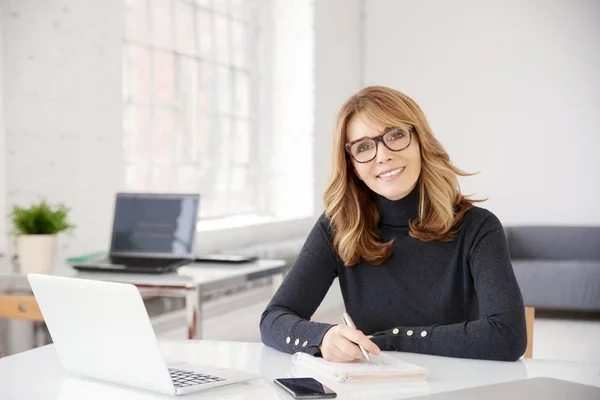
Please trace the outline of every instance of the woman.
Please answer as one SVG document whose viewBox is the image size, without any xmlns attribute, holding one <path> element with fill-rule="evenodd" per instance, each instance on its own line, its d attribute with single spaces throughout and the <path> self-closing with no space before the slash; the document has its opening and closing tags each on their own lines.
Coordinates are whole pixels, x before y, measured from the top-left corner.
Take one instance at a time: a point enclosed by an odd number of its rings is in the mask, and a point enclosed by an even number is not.
<svg viewBox="0 0 600 400">
<path fill-rule="evenodd" d="M 493 213 L 476 206 L 460 192 L 457 177 L 469 175 L 454 166 L 444 148 L 435 138 L 422 111 L 412 99 L 394 90 L 383 87 L 367 87 L 350 98 L 339 111 L 332 153 L 333 160 L 331 178 L 325 194 L 326 210 L 310 233 L 294 266 L 262 315 L 260 325 L 263 343 L 281 351 L 291 353 L 302 351 L 333 361 L 350 362 L 364 358 L 357 344 L 369 352 L 377 355 L 380 350 L 394 350 L 455 357 L 515 361 L 524 353 L 527 341 L 523 301 L 510 261 L 502 225 Z M 340 284 L 347 312 L 352 316 L 357 328 L 313 322 L 309 320 L 321 302 L 336 276 Z"/>
</svg>

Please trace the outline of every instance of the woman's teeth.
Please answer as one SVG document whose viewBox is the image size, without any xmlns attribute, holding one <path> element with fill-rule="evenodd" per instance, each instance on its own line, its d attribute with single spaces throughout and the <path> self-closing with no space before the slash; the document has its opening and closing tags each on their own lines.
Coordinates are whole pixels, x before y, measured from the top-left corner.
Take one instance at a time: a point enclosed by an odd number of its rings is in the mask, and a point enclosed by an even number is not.
<svg viewBox="0 0 600 400">
<path fill-rule="evenodd" d="M 383 174 L 379 175 L 380 178 L 384 178 L 392 176 L 397 174 L 401 172 L 404 168 L 405 167 L 402 167 Z"/>
</svg>

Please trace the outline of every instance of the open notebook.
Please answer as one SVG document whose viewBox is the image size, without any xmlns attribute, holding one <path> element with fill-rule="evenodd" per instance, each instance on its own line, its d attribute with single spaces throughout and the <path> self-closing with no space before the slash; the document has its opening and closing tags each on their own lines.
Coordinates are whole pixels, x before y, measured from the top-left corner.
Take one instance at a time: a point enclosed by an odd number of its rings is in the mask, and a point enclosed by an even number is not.
<svg viewBox="0 0 600 400">
<path fill-rule="evenodd" d="M 425 380 L 429 373 L 428 368 L 407 362 L 382 352 L 377 356 L 371 355 L 371 361 L 363 360 L 352 363 L 342 363 L 326 361 L 322 358 L 313 356 L 305 353 L 295 353 L 292 358 L 293 364 L 311 369 L 329 376 L 340 382 L 363 382 L 373 380 L 393 380 L 397 379 L 420 380 Z"/>
</svg>

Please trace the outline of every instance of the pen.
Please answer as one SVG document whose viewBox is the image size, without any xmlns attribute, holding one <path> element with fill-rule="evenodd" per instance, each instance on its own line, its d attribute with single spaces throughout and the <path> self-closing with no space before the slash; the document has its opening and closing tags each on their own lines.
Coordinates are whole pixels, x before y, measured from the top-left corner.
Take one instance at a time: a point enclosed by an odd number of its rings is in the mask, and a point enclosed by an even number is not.
<svg viewBox="0 0 600 400">
<path fill-rule="evenodd" d="M 356 329 L 356 327 L 353 321 L 350 316 L 347 312 L 344 312 L 342 316 L 343 322 L 348 326 L 354 329 Z M 359 344 L 357 344 L 362 352 L 366 359 L 370 361 L 369 353 Z"/>
</svg>

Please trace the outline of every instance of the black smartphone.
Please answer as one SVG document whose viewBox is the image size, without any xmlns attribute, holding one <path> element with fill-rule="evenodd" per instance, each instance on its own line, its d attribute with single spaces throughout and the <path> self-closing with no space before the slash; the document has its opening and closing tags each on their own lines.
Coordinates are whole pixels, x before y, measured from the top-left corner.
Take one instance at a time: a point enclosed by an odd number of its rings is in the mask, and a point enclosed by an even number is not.
<svg viewBox="0 0 600 400">
<path fill-rule="evenodd" d="M 326 386 L 322 384 L 314 378 L 281 378 L 273 380 L 275 383 L 285 390 L 295 398 L 300 399 L 315 399 L 334 398 L 338 395 Z"/>
<path fill-rule="evenodd" d="M 258 258 L 255 256 L 242 255 L 226 254 L 206 254 L 202 255 L 198 255 L 194 261 L 199 263 L 203 262 L 222 263 L 235 264 L 248 263 L 256 260 Z"/>
</svg>

